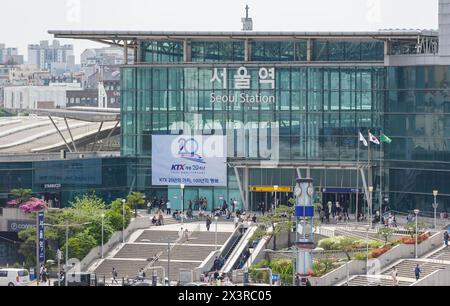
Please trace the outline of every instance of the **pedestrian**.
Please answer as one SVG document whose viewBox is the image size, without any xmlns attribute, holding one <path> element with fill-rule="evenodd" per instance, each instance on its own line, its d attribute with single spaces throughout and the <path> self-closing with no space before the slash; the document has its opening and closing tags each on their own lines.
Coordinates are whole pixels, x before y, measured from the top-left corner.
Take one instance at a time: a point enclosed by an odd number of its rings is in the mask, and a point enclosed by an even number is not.
<svg viewBox="0 0 450 306">
<path fill-rule="evenodd" d="M 266 203 L 264 202 L 262 202 L 261 205 L 262 208 L 261 209 L 262 214 L 264 217 L 266 210 Z"/>
<path fill-rule="evenodd" d="M 252 218 L 252 222 L 255 223 L 257 222 L 257 217 L 255 213 Z"/>
<path fill-rule="evenodd" d="M 114 281 L 117 285 L 118 283 L 117 278 L 118 274 L 115 268 L 113 266 L 112 271 L 112 284 L 114 284 Z"/>
<path fill-rule="evenodd" d="M 415 273 L 416 281 L 420 279 L 421 271 L 419 264 L 417 264 L 415 269 Z"/>
<path fill-rule="evenodd" d="M 398 286 L 398 278 L 397 280 L 398 273 L 397 269 L 394 267 L 391 273 L 392 279 L 393 280 L 393 284 L 394 286 Z"/>
<path fill-rule="evenodd" d="M 239 217 L 236 215 L 235 214 L 234 221 L 235 228 L 237 228 L 239 224 Z"/>
<path fill-rule="evenodd" d="M 234 214 L 235 210 L 236 204 L 234 200 L 231 198 L 230 201 L 231 206 L 232 210 L 231 212 L 233 212 Z"/>
<path fill-rule="evenodd" d="M 167 210 L 167 215 L 171 215 L 171 204 L 170 200 L 167 200 L 166 206 Z"/>
<path fill-rule="evenodd" d="M 444 234 L 444 242 L 446 247 L 448 247 L 449 235 L 448 231 L 445 231 Z"/>
<path fill-rule="evenodd" d="M 159 215 L 158 219 L 158 223 L 160 226 L 164 225 L 164 217 L 162 212 L 160 212 Z"/>
<path fill-rule="evenodd" d="M 211 217 L 212 216 L 207 216 L 206 221 L 206 227 L 208 232 L 210 231 L 210 227 L 212 222 Z"/>
</svg>

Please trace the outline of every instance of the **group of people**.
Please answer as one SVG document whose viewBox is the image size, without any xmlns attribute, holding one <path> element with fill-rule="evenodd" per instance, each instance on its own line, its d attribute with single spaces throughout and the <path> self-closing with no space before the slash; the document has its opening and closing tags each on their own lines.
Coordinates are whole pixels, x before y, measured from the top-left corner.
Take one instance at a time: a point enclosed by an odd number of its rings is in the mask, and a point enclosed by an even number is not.
<svg viewBox="0 0 450 306">
<path fill-rule="evenodd" d="M 348 210 L 349 207 L 347 202 L 344 201 L 342 204 L 338 201 L 336 202 L 328 201 L 326 205 L 322 207 L 320 205 L 319 208 L 319 213 L 320 219 L 322 223 L 330 223 L 331 218 L 336 222 L 346 222 L 350 220 Z"/>
<path fill-rule="evenodd" d="M 155 214 L 151 220 L 152 225 L 156 226 L 160 226 L 164 225 L 164 216 L 162 211 L 158 211 L 156 215 Z"/>
<path fill-rule="evenodd" d="M 39 278 L 40 282 L 46 284 L 48 280 L 48 272 L 47 267 L 43 264 L 42 263 L 40 267 Z"/>
</svg>

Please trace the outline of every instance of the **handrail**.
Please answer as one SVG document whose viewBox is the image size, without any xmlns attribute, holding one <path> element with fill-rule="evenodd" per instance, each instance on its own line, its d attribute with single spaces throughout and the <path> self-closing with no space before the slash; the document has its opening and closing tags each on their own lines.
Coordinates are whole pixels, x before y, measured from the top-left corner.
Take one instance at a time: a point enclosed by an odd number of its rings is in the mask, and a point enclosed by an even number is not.
<svg viewBox="0 0 450 306">
<path fill-rule="evenodd" d="M 237 244 L 230 257 L 222 268 L 221 271 L 223 273 L 229 273 L 233 268 L 236 262 L 244 251 L 247 246 L 250 239 L 253 235 L 257 228 L 257 226 L 252 226 L 247 229 L 247 230 L 241 237 Z"/>
</svg>

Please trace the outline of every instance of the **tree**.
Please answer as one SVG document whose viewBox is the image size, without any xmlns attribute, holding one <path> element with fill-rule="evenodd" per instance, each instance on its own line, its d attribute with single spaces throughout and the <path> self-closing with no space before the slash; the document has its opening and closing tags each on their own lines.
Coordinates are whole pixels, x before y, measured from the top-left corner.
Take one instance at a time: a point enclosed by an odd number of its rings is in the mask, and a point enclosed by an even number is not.
<svg viewBox="0 0 450 306">
<path fill-rule="evenodd" d="M 261 238 L 267 235 L 267 231 L 271 228 L 272 229 L 273 249 L 276 250 L 276 237 L 283 233 L 288 233 L 288 241 L 289 247 L 291 243 L 290 240 L 290 235 L 293 226 L 292 219 L 294 208 L 286 206 L 280 206 L 273 211 L 274 212 L 269 213 L 259 219 L 263 223 L 263 227 L 259 228 L 255 233 L 253 238 L 256 240 Z"/>
<path fill-rule="evenodd" d="M 380 237 L 384 238 L 385 242 L 385 246 L 387 244 L 389 239 L 394 233 L 395 232 L 394 229 L 388 227 L 384 227 L 379 229 L 377 235 Z"/>
<path fill-rule="evenodd" d="M 132 192 L 127 198 L 127 202 L 130 206 L 130 207 L 135 209 L 136 211 L 135 217 L 137 217 L 137 210 L 138 206 L 146 204 L 145 203 L 144 195 L 142 193 L 138 192 Z"/>
<path fill-rule="evenodd" d="M 112 202 L 110 208 L 106 213 L 107 217 L 115 231 L 121 231 L 122 227 L 127 228 L 131 220 L 132 216 L 132 212 L 130 207 L 127 203 L 123 209 L 123 204 L 122 199 L 116 199 L 116 200 Z M 125 209 L 125 223 L 123 227 L 123 212 Z"/>
<path fill-rule="evenodd" d="M 416 226 L 415 222 L 411 222 L 413 223 L 409 223 L 404 226 L 405 230 L 407 230 L 408 234 L 412 237 L 410 238 L 414 238 L 416 233 Z M 421 230 L 422 231 L 426 228 L 426 224 L 422 222 L 418 222 L 417 231 L 420 235 Z"/>
<path fill-rule="evenodd" d="M 9 201 L 8 204 L 8 205 L 13 206 L 19 206 L 24 203 L 28 201 L 32 198 L 32 190 L 30 189 L 12 189 L 10 192 L 12 196 L 13 200 Z"/>
<path fill-rule="evenodd" d="M 69 258 L 76 258 L 82 260 L 93 248 L 97 246 L 96 239 L 86 230 L 77 234 L 73 237 L 68 240 Z"/>
</svg>

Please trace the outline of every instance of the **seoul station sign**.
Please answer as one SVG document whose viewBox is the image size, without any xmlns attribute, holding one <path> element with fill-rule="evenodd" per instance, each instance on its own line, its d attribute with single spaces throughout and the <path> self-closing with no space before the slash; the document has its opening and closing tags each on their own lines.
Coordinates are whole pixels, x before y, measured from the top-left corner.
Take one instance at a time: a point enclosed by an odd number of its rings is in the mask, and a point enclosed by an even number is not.
<svg viewBox="0 0 450 306">
<path fill-rule="evenodd" d="M 252 76 L 246 67 L 243 66 L 237 69 L 236 73 L 233 77 L 233 87 L 231 90 L 241 91 L 234 94 L 223 95 L 213 92 L 210 96 L 210 102 L 213 103 L 275 103 L 275 95 L 260 94 L 252 95 L 242 91 L 248 90 L 255 90 L 252 87 Z M 266 85 L 268 89 L 275 90 L 275 68 L 260 68 L 258 74 L 258 83 L 262 86 Z M 211 82 L 224 90 L 228 90 L 228 73 L 227 68 L 214 68 Z"/>
</svg>

